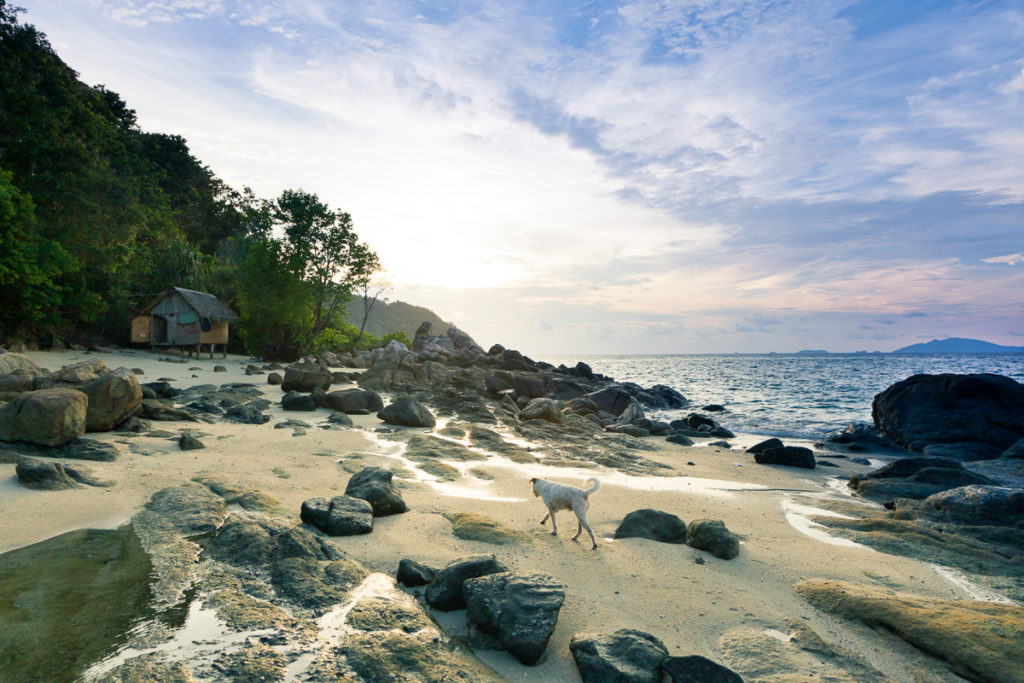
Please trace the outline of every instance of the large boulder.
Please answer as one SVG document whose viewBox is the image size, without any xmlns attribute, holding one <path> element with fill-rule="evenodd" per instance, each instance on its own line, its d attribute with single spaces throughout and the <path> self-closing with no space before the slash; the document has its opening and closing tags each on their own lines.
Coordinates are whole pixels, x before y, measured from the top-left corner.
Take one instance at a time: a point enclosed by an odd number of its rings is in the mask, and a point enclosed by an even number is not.
<svg viewBox="0 0 1024 683">
<path fill-rule="evenodd" d="M 78 386 L 92 381 L 110 373 L 111 369 L 100 359 L 90 359 L 65 366 L 51 375 L 51 380 L 56 384 L 62 384 Z"/>
<path fill-rule="evenodd" d="M 22 354 L 8 352 L 0 348 L 0 376 L 9 374 L 17 371 L 21 371 L 33 376 L 43 373 L 42 369 L 33 361 L 28 357 Z"/>
<path fill-rule="evenodd" d="M 665 543 L 686 544 L 687 528 L 685 522 L 674 514 L 652 509 L 640 509 L 627 514 L 613 535 L 617 539 L 634 537 L 643 538 Z"/>
<path fill-rule="evenodd" d="M 563 586 L 546 574 L 521 574 L 501 572 L 466 580 L 463 584 L 463 593 L 467 608 L 467 620 L 484 632 L 497 639 L 505 649 L 525 665 L 534 665 L 539 661 L 554 630 L 565 595 Z"/>
<path fill-rule="evenodd" d="M 534 398 L 523 408 L 519 415 L 520 420 L 532 420 L 539 419 L 556 424 L 560 424 L 565 421 L 562 412 L 562 403 L 558 400 L 547 398 Z"/>
<path fill-rule="evenodd" d="M 329 388 L 333 380 L 333 375 L 329 370 L 311 361 L 306 361 L 286 367 L 281 387 L 283 392 L 294 391 L 308 393 L 318 388 L 325 391 Z"/>
<path fill-rule="evenodd" d="M 669 655 L 665 645 L 653 635 L 633 629 L 621 629 L 608 636 L 595 636 L 587 634 L 576 634 L 571 638 L 570 649 L 584 683 L 661 683 L 663 677 L 662 664 Z"/>
<path fill-rule="evenodd" d="M 294 391 L 288 391 L 281 397 L 281 405 L 283 410 L 288 411 L 315 411 L 317 408 L 317 404 L 314 398 L 311 394 L 305 394 Z"/>
<path fill-rule="evenodd" d="M 86 431 L 92 432 L 109 431 L 136 412 L 142 404 L 142 390 L 135 374 L 126 368 L 121 367 L 84 384 L 80 390 L 88 396 Z"/>
<path fill-rule="evenodd" d="M 431 607 L 443 611 L 450 611 L 464 608 L 466 604 L 463 592 L 463 585 L 466 580 L 500 572 L 506 572 L 507 568 L 499 562 L 492 556 L 474 556 L 452 562 L 434 576 L 424 595 L 426 601 Z"/>
<path fill-rule="evenodd" d="M 302 521 L 332 536 L 347 536 L 370 533 L 373 528 L 373 507 L 365 500 L 346 495 L 330 498 L 315 498 L 304 501 L 301 507 L 300 517 Z"/>
<path fill-rule="evenodd" d="M 0 440 L 29 442 L 44 446 L 57 446 L 70 442 L 85 433 L 87 423 L 88 397 L 80 391 L 64 388 L 53 388 L 22 393 L 8 404 L 0 408 Z"/>
<path fill-rule="evenodd" d="M 968 471 L 956 460 L 932 457 L 910 457 L 894 461 L 876 470 L 860 475 L 851 476 L 848 486 L 864 497 L 884 503 L 898 498 L 923 499 L 942 491 L 974 484 L 992 484 L 992 481 L 982 475 Z"/>
<path fill-rule="evenodd" d="M 629 393 L 620 387 L 616 386 L 610 386 L 600 390 L 586 394 L 583 398 L 591 402 L 596 405 L 599 411 L 609 414 L 617 418 L 620 415 L 628 408 L 630 408 L 635 401 Z"/>
<path fill-rule="evenodd" d="M 366 467 L 353 475 L 346 486 L 345 495 L 365 500 L 372 506 L 373 516 L 387 516 L 406 512 L 408 508 L 397 488 L 392 482 L 393 472 L 375 467 Z"/>
<path fill-rule="evenodd" d="M 389 424 L 402 426 L 431 428 L 435 426 L 436 420 L 429 410 L 413 397 L 401 397 L 377 413 L 378 418 Z"/>
<path fill-rule="evenodd" d="M 872 415 L 875 423 L 883 433 L 899 444 L 915 451 L 922 451 L 929 446 L 939 444 L 972 444 L 963 448 L 963 459 L 973 460 L 995 458 L 1024 436 L 1024 385 L 1008 377 L 987 373 L 962 375 L 957 374 L 915 375 L 896 383 L 873 398 Z M 949 449 L 944 455 L 956 455 L 956 449 Z"/>
<path fill-rule="evenodd" d="M 326 396 L 325 407 L 346 414 L 371 414 L 380 411 L 384 408 L 383 402 L 379 394 L 371 390 L 354 388 L 331 392 Z"/>
<path fill-rule="evenodd" d="M 924 504 L 937 513 L 961 523 L 972 525 L 999 526 L 1019 526 L 1024 518 L 1024 489 L 998 486 L 970 485 L 940 492 L 932 495 L 925 499 Z"/>
</svg>

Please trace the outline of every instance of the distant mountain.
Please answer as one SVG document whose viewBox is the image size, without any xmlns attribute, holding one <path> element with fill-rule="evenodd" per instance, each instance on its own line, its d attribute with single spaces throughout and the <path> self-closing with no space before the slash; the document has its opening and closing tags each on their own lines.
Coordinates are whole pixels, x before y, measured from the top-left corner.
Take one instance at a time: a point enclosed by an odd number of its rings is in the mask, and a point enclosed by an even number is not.
<svg viewBox="0 0 1024 683">
<path fill-rule="evenodd" d="M 451 324 L 444 321 L 434 312 L 424 307 L 412 305 L 401 301 L 387 301 L 379 300 L 372 306 L 365 332 L 378 337 L 398 331 L 403 331 L 412 339 L 420 324 L 429 320 L 432 324 L 431 335 L 440 335 L 445 333 Z M 361 323 L 364 310 L 364 303 L 362 299 L 356 299 L 348 303 L 347 308 L 352 323 L 358 327 Z"/>
<path fill-rule="evenodd" d="M 924 353 L 1024 353 L 1024 347 L 1003 346 L 980 340 L 961 338 L 948 338 L 908 346 L 892 351 L 897 354 Z"/>
<path fill-rule="evenodd" d="M 793 355 L 829 355 L 828 350 L 810 349 L 803 350 L 798 351 Z"/>
</svg>

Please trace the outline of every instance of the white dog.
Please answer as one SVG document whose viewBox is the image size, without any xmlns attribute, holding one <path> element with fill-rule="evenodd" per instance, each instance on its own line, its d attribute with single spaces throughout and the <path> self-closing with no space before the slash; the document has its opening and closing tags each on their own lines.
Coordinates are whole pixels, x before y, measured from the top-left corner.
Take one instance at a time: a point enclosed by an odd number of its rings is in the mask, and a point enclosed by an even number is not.
<svg viewBox="0 0 1024 683">
<path fill-rule="evenodd" d="M 555 519 L 555 513 L 559 510 L 573 510 L 578 520 L 578 530 L 571 540 L 576 541 L 585 527 L 593 543 L 593 549 L 597 548 L 596 540 L 593 532 L 586 519 L 586 514 L 590 505 L 588 497 L 600 487 L 599 480 L 590 477 L 587 482 L 593 482 L 593 486 L 586 490 L 549 481 L 544 479 L 532 478 L 531 482 L 535 496 L 541 497 L 548 510 L 548 514 L 539 523 L 543 525 L 550 516 L 552 527 L 552 535 L 557 535 L 557 529 Z"/>
</svg>

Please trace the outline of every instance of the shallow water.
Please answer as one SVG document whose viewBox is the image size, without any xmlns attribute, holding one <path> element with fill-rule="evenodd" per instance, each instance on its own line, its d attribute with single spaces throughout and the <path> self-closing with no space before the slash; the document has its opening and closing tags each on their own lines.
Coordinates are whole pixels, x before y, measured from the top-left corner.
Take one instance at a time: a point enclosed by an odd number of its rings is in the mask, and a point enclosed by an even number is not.
<svg viewBox="0 0 1024 683">
<path fill-rule="evenodd" d="M 647 411 L 659 419 L 677 419 L 708 404 L 722 404 L 728 409 L 715 418 L 733 431 L 772 436 L 818 439 L 853 422 L 871 422 L 871 404 L 873 397 L 894 383 L 915 374 L 963 373 L 996 373 L 1024 382 L 1024 354 L 850 354 L 804 355 L 787 354 L 741 355 L 721 355 L 556 356 L 542 359 L 555 364 L 573 365 L 582 360 L 595 371 L 621 381 L 631 381 L 646 387 L 661 383 L 676 389 L 691 401 L 692 409 L 677 411 Z"/>
</svg>

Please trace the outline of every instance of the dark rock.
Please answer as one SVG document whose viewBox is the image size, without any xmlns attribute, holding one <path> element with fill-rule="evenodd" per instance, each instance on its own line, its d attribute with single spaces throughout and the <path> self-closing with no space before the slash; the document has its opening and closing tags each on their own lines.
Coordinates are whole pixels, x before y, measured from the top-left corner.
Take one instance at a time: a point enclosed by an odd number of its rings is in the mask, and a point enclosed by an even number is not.
<svg viewBox="0 0 1024 683">
<path fill-rule="evenodd" d="M 652 509 L 640 509 L 627 514 L 613 535 L 617 539 L 621 538 L 638 537 L 666 543 L 685 544 L 687 539 L 687 528 L 685 522 L 674 514 Z"/>
<path fill-rule="evenodd" d="M 180 450 L 193 450 L 205 448 L 205 445 L 197 438 L 184 432 L 179 438 L 178 443 Z"/>
<path fill-rule="evenodd" d="M 230 421 L 245 424 L 264 424 L 270 420 L 270 416 L 262 413 L 258 403 L 251 402 L 243 405 L 235 405 L 228 408 L 225 412 L 224 418 Z"/>
<path fill-rule="evenodd" d="M 713 520 L 703 519 L 692 521 L 687 528 L 687 544 L 697 549 L 704 550 L 721 559 L 729 560 L 739 555 L 739 540 L 737 536 L 729 531 L 721 520 Z"/>
<path fill-rule="evenodd" d="M 967 471 L 958 461 L 952 459 L 928 457 L 911 457 L 897 460 L 871 472 L 852 476 L 848 485 L 864 497 L 881 502 L 887 502 L 898 498 L 923 499 L 936 493 L 950 489 L 972 484 L 993 484 L 991 480 L 981 475 Z"/>
<path fill-rule="evenodd" d="M 546 394 L 548 398 L 566 401 L 583 396 L 590 391 L 590 388 L 578 382 L 565 378 L 554 376 L 548 382 L 546 388 Z"/>
<path fill-rule="evenodd" d="M 584 683 L 662 683 L 662 665 L 669 653 L 659 639 L 647 633 L 631 629 L 621 629 L 609 636 L 595 636 L 577 633 L 571 638 L 570 649 Z"/>
<path fill-rule="evenodd" d="M 606 427 L 607 432 L 625 434 L 638 438 L 642 438 L 650 436 L 651 434 L 648 430 L 633 425 L 627 424 L 619 425 L 617 424 Z"/>
<path fill-rule="evenodd" d="M 142 384 L 140 386 L 145 393 L 152 393 L 152 396 L 144 394 L 144 398 L 172 398 L 180 394 L 180 390 L 172 386 L 168 381 L 161 380 Z"/>
<path fill-rule="evenodd" d="M 331 372 L 310 361 L 305 361 L 286 367 L 284 376 L 281 386 L 283 391 L 311 392 L 315 387 L 326 391 L 330 387 L 333 377 Z"/>
<path fill-rule="evenodd" d="M 288 411 L 314 411 L 318 408 L 312 397 L 308 394 L 301 394 L 294 391 L 290 391 L 282 396 L 281 403 L 282 409 Z"/>
<path fill-rule="evenodd" d="M 731 445 L 726 441 L 718 440 L 720 441 L 716 441 L 710 442 L 706 445 L 710 446 L 727 449 L 731 449 Z"/>
<path fill-rule="evenodd" d="M 91 486 L 110 486 L 110 483 L 95 479 L 88 470 L 57 462 L 43 461 L 27 458 L 21 458 L 16 465 L 15 472 L 20 482 L 30 488 L 44 490 L 59 490 L 78 487 L 80 483 Z"/>
<path fill-rule="evenodd" d="M 217 365 L 213 367 L 213 372 L 227 372 L 227 368 L 225 366 L 221 365 Z"/>
<path fill-rule="evenodd" d="M 233 514 L 217 532 L 210 544 L 207 551 L 212 558 L 238 566 L 260 566 L 268 561 L 274 546 L 274 541 L 270 532 L 256 521 L 242 514 Z"/>
<path fill-rule="evenodd" d="M 583 398 L 591 402 L 596 405 L 599 411 L 607 413 L 614 417 L 618 417 L 635 401 L 629 393 L 620 387 L 615 386 L 611 386 L 600 390 L 586 394 Z"/>
<path fill-rule="evenodd" d="M 86 394 L 73 389 L 53 388 L 21 393 L 8 404 L 0 407 L 0 441 L 23 441 L 44 446 L 58 446 L 74 440 L 86 432 L 88 401 Z"/>
<path fill-rule="evenodd" d="M 662 664 L 663 670 L 669 677 L 671 683 L 743 683 L 742 677 L 726 667 L 699 655 L 667 657 Z"/>
<path fill-rule="evenodd" d="M 463 584 L 466 580 L 500 572 L 507 571 L 506 567 L 497 561 L 494 556 L 474 556 L 453 562 L 437 573 L 425 592 L 425 599 L 430 606 L 441 611 L 448 611 L 465 608 L 466 604 L 463 595 Z"/>
<path fill-rule="evenodd" d="M 724 405 L 716 404 L 708 404 L 700 409 L 709 412 L 721 412 L 725 411 Z"/>
<path fill-rule="evenodd" d="M 991 446 L 996 457 L 1024 436 L 1024 386 L 1009 377 L 987 374 L 964 374 L 916 375 L 896 383 L 874 397 L 871 415 L 880 430 L 899 444 L 916 451 L 935 444 L 982 442 Z"/>
<path fill-rule="evenodd" d="M 546 574 L 520 574 L 501 572 L 464 580 L 463 593 L 467 608 L 467 620 L 498 640 L 505 649 L 525 665 L 534 665 L 539 661 L 554 630 L 565 595 L 563 586 Z"/>
<path fill-rule="evenodd" d="M 195 422 L 196 418 L 188 412 L 174 407 L 156 399 L 147 399 L 143 398 L 140 413 L 141 418 L 157 421 L 188 421 Z"/>
<path fill-rule="evenodd" d="M 769 448 L 755 454 L 755 461 L 760 464 L 780 465 L 814 469 L 816 462 L 812 451 L 808 448 L 796 446 L 784 446 L 780 448 Z"/>
<path fill-rule="evenodd" d="M 283 376 L 279 373 L 275 372 L 271 372 L 267 378 L 267 384 L 275 386 L 283 384 Z"/>
<path fill-rule="evenodd" d="M 384 408 L 383 401 L 378 393 L 366 389 L 355 388 L 351 389 L 335 391 L 328 394 L 325 407 L 342 413 L 359 414 L 365 414 L 376 413 Z"/>
<path fill-rule="evenodd" d="M 436 420 L 427 408 L 414 398 L 410 397 L 401 397 L 376 414 L 378 418 L 389 424 L 413 427 L 424 427 L 431 428 L 435 426 Z"/>
<path fill-rule="evenodd" d="M 691 446 L 695 443 L 691 438 L 682 434 L 675 433 L 667 437 L 665 441 L 683 446 Z"/>
<path fill-rule="evenodd" d="M 1002 451 L 998 446 L 978 441 L 930 444 L 921 449 L 923 455 L 933 457 L 953 458 L 965 462 L 994 459 L 1001 456 Z"/>
<path fill-rule="evenodd" d="M 346 495 L 334 497 L 329 500 L 325 498 L 310 499 L 303 502 L 300 515 L 303 522 L 311 525 L 331 536 L 347 536 L 370 533 L 373 528 L 373 507 L 365 500 Z"/>
<path fill-rule="evenodd" d="M 816 442 L 815 447 L 827 450 L 847 450 L 853 452 L 884 452 L 897 450 L 906 452 L 898 445 L 886 436 L 875 425 L 864 423 L 851 423 L 845 429 L 828 434 L 820 444 Z"/>
<path fill-rule="evenodd" d="M 408 509 L 398 490 L 392 482 L 393 472 L 375 467 L 367 467 L 354 474 L 350 479 L 346 487 L 345 495 L 364 500 L 371 504 L 373 511 L 373 516 L 377 517 L 403 513 Z"/>
<path fill-rule="evenodd" d="M 227 517 L 227 510 L 223 499 L 205 486 L 193 484 L 178 487 L 161 489 L 155 493 L 145 505 L 146 510 L 161 517 L 186 538 L 208 534 L 219 528 Z"/>
<path fill-rule="evenodd" d="M 724 439 L 728 439 L 735 438 L 735 434 L 726 428 L 721 426 L 713 427 L 710 432 L 709 431 L 710 436 Z"/>
<path fill-rule="evenodd" d="M 187 409 L 212 415 L 222 415 L 224 411 L 222 407 L 205 400 L 200 400 L 191 402 L 185 405 L 186 410 Z"/>
<path fill-rule="evenodd" d="M 274 429 L 288 429 L 303 430 L 309 427 L 310 425 L 303 421 L 295 419 L 287 419 L 274 424 Z"/>
<path fill-rule="evenodd" d="M 1024 517 L 1024 490 L 1010 487 L 972 485 L 943 491 L 932 495 L 924 501 L 926 506 L 937 512 L 962 524 L 1002 526 L 1021 526 L 1021 521 Z"/>
<path fill-rule="evenodd" d="M 688 408 L 690 404 L 688 399 L 677 391 L 665 385 L 658 384 L 647 389 L 647 393 L 652 395 L 660 399 L 660 404 L 665 408 L 658 408 L 672 410 Z M 649 407 L 659 407 L 653 405 Z"/>
<path fill-rule="evenodd" d="M 1024 458 L 1024 437 L 1012 445 L 1002 453 L 1002 457 L 1007 458 Z"/>
<path fill-rule="evenodd" d="M 402 559 L 399 564 L 398 570 L 396 576 L 396 581 L 400 584 L 409 587 L 413 587 L 427 585 L 432 582 L 436 574 L 436 570 L 428 566 L 410 559 Z"/>
<path fill-rule="evenodd" d="M 703 426 L 707 427 L 709 431 L 719 426 L 718 423 L 711 417 L 697 413 L 690 413 L 684 420 L 686 426 L 692 429 L 696 429 L 700 430 Z"/>
<path fill-rule="evenodd" d="M 334 412 L 328 418 L 328 422 L 335 425 L 339 425 L 345 427 L 352 427 L 354 424 L 351 418 L 344 413 Z"/>
<path fill-rule="evenodd" d="M 746 453 L 755 454 L 771 449 L 782 448 L 784 447 L 783 442 L 777 438 L 772 438 L 762 441 L 747 449 Z"/>
</svg>

